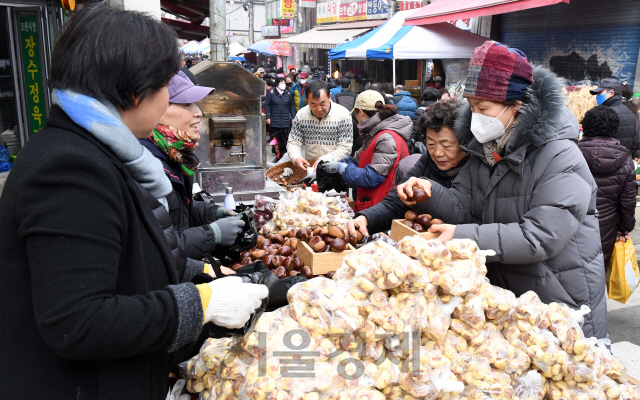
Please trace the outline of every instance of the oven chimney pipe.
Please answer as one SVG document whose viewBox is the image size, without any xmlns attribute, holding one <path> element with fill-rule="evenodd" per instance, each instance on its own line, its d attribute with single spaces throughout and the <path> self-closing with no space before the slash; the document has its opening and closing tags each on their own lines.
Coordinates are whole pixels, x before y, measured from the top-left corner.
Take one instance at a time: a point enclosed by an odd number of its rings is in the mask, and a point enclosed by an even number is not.
<svg viewBox="0 0 640 400">
<path fill-rule="evenodd" d="M 210 0 L 209 4 L 210 16 L 210 46 L 211 44 L 210 57 L 211 61 L 227 61 L 227 49 L 226 26 L 226 0 Z"/>
</svg>

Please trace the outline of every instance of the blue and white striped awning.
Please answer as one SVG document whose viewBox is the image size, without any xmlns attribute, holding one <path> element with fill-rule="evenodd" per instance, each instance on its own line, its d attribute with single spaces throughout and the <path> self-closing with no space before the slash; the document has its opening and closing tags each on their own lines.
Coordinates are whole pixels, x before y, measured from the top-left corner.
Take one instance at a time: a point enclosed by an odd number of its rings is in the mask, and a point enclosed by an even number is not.
<svg viewBox="0 0 640 400">
<path fill-rule="evenodd" d="M 416 10 L 408 10 L 397 13 L 387 22 L 370 32 L 350 42 L 345 43 L 330 50 L 330 59 L 371 59 L 375 60 L 394 59 L 449 59 L 470 58 L 474 49 L 482 45 L 487 39 L 460 29 L 448 23 L 442 23 L 425 26 L 404 26 L 405 18 Z"/>
</svg>

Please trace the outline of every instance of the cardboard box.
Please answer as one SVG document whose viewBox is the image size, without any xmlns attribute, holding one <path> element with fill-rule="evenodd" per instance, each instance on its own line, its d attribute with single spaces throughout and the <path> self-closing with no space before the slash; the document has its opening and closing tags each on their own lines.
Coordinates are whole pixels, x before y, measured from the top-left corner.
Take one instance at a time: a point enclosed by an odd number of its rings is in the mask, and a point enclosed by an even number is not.
<svg viewBox="0 0 640 400">
<path fill-rule="evenodd" d="M 419 233 L 405 225 L 403 222 L 405 219 L 392 220 L 390 236 L 394 241 L 398 241 L 404 237 L 418 235 L 426 240 L 431 239 L 438 238 L 440 235 L 439 231 L 438 233 L 425 232 Z"/>
<path fill-rule="evenodd" d="M 335 272 L 342 264 L 343 258 L 356 249 L 348 243 L 348 249 L 346 249 L 341 253 L 331 251 L 327 252 L 319 253 L 314 252 L 306 242 L 298 241 L 297 257 L 304 261 L 304 265 L 310 267 L 314 275 L 321 275 L 330 272 Z"/>
</svg>

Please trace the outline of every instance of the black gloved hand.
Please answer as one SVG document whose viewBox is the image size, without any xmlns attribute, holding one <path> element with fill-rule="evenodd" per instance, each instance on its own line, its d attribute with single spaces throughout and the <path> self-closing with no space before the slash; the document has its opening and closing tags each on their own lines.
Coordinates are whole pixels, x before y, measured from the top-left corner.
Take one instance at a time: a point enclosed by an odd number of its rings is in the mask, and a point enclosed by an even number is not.
<svg viewBox="0 0 640 400">
<path fill-rule="evenodd" d="M 225 247 L 229 247 L 234 244 L 239 234 L 242 234 L 242 229 L 245 225 L 244 221 L 234 217 L 230 217 L 217 220 L 216 222 L 209 224 L 216 240 L 216 244 Z"/>
</svg>

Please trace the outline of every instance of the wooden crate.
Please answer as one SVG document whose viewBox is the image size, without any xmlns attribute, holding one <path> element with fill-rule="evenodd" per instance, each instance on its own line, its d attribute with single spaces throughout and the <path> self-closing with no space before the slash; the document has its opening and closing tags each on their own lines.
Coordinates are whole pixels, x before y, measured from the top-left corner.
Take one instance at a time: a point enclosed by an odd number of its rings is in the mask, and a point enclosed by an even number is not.
<svg viewBox="0 0 640 400">
<path fill-rule="evenodd" d="M 438 238 L 440 235 L 439 231 L 438 233 L 424 232 L 420 233 L 410 228 L 403 223 L 404 219 L 392 220 L 390 236 L 394 241 L 398 241 L 404 237 L 418 235 L 425 239 L 431 239 Z"/>
<path fill-rule="evenodd" d="M 330 272 L 334 272 L 342 265 L 342 261 L 345 256 L 356 249 L 348 243 L 348 249 L 346 249 L 342 252 L 338 253 L 333 251 L 320 253 L 315 253 L 307 243 L 302 241 L 298 241 L 297 257 L 304 261 L 304 265 L 310 267 L 314 275 L 321 275 Z"/>
</svg>

